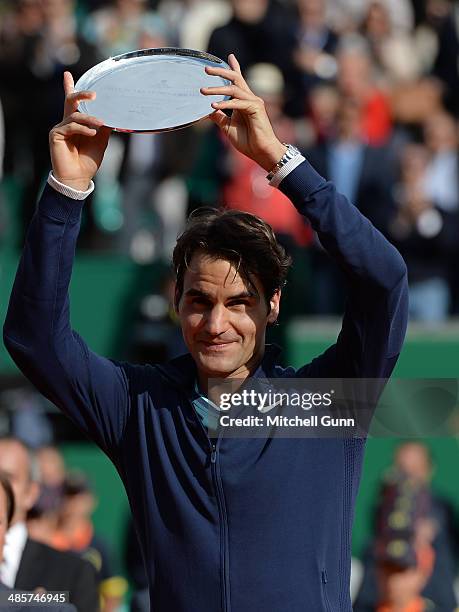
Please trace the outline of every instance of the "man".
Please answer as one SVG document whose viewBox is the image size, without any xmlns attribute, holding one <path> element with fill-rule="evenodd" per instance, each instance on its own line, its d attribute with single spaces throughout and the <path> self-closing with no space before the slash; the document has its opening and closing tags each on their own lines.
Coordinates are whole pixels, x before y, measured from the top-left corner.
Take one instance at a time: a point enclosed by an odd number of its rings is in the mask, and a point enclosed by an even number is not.
<svg viewBox="0 0 459 612">
<path fill-rule="evenodd" d="M 0 559 L 3 559 L 3 552 L 6 534 L 14 515 L 15 509 L 15 503 L 13 489 L 8 479 L 4 474 L 0 472 Z M 21 591 L 14 590 L 7 588 L 0 580 L 0 612 L 9 612 L 13 611 L 20 612 L 33 612 L 44 608 L 48 609 L 50 606 L 44 604 L 36 606 L 32 605 L 20 606 L 19 603 L 12 603 L 8 604 L 8 597 L 11 595 L 21 595 Z M 52 605 L 53 612 L 76 612 L 76 608 L 70 604 L 64 604 L 60 605 L 56 603 Z"/>
<path fill-rule="evenodd" d="M 7 587 L 29 591 L 41 587 L 49 591 L 69 591 L 71 603 L 75 604 L 79 612 L 90 612 L 98 609 L 98 599 L 95 572 L 91 564 L 70 553 L 57 551 L 28 537 L 26 522 L 27 511 L 32 507 L 39 493 L 39 487 L 33 472 L 33 464 L 28 450 L 22 442 L 13 438 L 2 438 L 0 442 L 0 471 L 9 478 L 14 492 L 15 504 L 15 511 L 6 536 L 6 541 L 3 551 L 3 560 L 0 566 L 0 579 Z"/>
<path fill-rule="evenodd" d="M 391 190 L 394 183 L 394 163 L 391 157 L 390 147 L 375 147 L 368 144 L 362 132 L 361 125 L 360 106 L 355 100 L 341 95 L 338 99 L 338 104 L 332 134 L 307 151 L 307 157 L 317 171 L 325 178 L 333 181 L 337 189 L 351 201 L 383 234 L 393 213 L 393 202 Z M 321 247 L 317 243 L 311 253 L 313 276 L 315 281 L 314 312 L 326 315 L 340 313 L 344 302 L 344 285 L 340 272 Z M 384 174 L 380 171 L 384 166 Z"/>
<path fill-rule="evenodd" d="M 15 506 L 14 495 L 11 484 L 6 476 L 0 472 L 0 559 L 3 559 L 3 552 L 5 541 L 7 531 L 12 521 L 15 511 Z"/>
<path fill-rule="evenodd" d="M 434 561 L 432 569 L 422 589 L 422 595 L 435 604 L 435 609 L 439 612 L 450 612 L 456 609 L 457 604 L 453 586 L 456 572 L 456 560 L 455 555 L 459 539 L 455 527 L 454 509 L 449 502 L 431 491 L 431 484 L 434 468 L 428 447 L 418 441 L 409 441 L 402 444 L 395 449 L 393 465 L 389 473 L 394 478 L 403 476 L 411 481 L 415 487 L 424 488 L 430 493 L 430 515 L 434 522 L 434 535 L 432 543 L 434 554 Z M 370 612 L 376 608 L 378 593 L 377 561 L 373 541 L 364 552 L 364 560 L 365 571 L 362 583 L 354 605 L 355 612 Z"/>
<path fill-rule="evenodd" d="M 421 484 L 408 480 L 405 475 L 400 474 L 389 479 L 386 483 L 378 511 L 378 532 L 375 548 L 377 581 L 376 598 L 377 604 L 371 609 L 377 612 L 439 612 L 433 601 L 424 598 L 421 594 L 432 572 L 435 561 L 435 552 L 432 546 L 435 530 L 431 514 L 431 501 L 429 491 Z"/>
<path fill-rule="evenodd" d="M 238 48 L 238 60 L 244 71 L 258 63 L 267 63 L 275 65 L 281 71 L 286 83 L 285 91 L 286 105 L 293 114 L 297 116 L 304 112 L 303 98 L 304 94 L 301 79 L 301 74 L 294 61 L 294 54 L 297 44 L 297 28 L 294 15 L 283 3 L 271 0 L 230 0 L 232 14 L 226 23 L 214 29 L 210 36 L 207 48 L 209 53 L 218 57 L 227 57 L 232 48 Z"/>
<path fill-rule="evenodd" d="M 138 366 L 111 361 L 93 353 L 70 327 L 68 289 L 83 200 L 92 188 L 92 179 L 102 160 L 110 133 L 101 120 L 75 112 L 79 101 L 95 97 L 91 92 L 74 93 L 71 75 L 65 74 L 66 98 L 64 120 L 49 134 L 53 170 L 33 222 L 15 283 L 4 330 L 5 343 L 19 366 L 43 393 L 75 421 L 112 459 L 126 487 L 149 578 L 151 608 L 156 612 L 245 612 L 249 610 L 304 612 L 352 611 L 349 592 L 351 526 L 364 448 L 364 439 L 209 439 L 198 414 L 206 419 L 204 390 L 210 377 L 244 380 L 251 377 L 374 377 L 389 377 L 402 346 L 407 320 L 406 267 L 399 254 L 346 199 L 320 177 L 300 155 L 280 142 L 274 134 L 262 101 L 249 90 L 234 54 L 229 56 L 230 69 L 206 67 L 207 73 L 228 78 L 230 85 L 202 90 L 203 95 L 226 94 L 232 98 L 213 105 L 212 119 L 237 149 L 274 174 L 270 184 L 278 185 L 312 224 L 328 252 L 342 268 L 349 282 L 349 301 L 338 342 L 324 354 L 297 371 L 276 366 L 276 351 L 265 345 L 265 330 L 279 315 L 281 289 L 290 261 L 263 220 L 238 211 L 214 212 L 193 218 L 173 251 L 177 277 L 176 308 L 189 353 L 163 366 Z"/>
<path fill-rule="evenodd" d="M 383 146 L 387 144 L 392 134 L 392 119 L 390 105 L 386 92 L 382 90 L 374 75 L 373 61 L 368 41 L 360 35 L 351 34 L 341 39 L 337 52 L 338 69 L 337 78 L 337 83 L 340 94 L 344 97 L 355 100 L 360 117 L 359 117 L 361 137 L 365 139 L 370 146 Z"/>
</svg>

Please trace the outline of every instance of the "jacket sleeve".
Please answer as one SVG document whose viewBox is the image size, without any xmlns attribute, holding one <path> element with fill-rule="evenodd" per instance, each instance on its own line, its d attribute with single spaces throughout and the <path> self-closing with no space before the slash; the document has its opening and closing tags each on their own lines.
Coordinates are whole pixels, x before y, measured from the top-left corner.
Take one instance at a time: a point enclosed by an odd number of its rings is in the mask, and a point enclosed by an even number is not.
<svg viewBox="0 0 459 612">
<path fill-rule="evenodd" d="M 129 389 L 126 366 L 104 358 L 92 352 L 80 336 L 71 329 L 68 292 L 80 222 L 83 202 L 68 198 L 46 185 L 29 229 L 13 288 L 3 332 L 5 345 L 16 364 L 38 390 L 70 417 L 87 436 L 92 439 L 112 458 L 127 421 L 129 410 Z M 101 316 L 95 311 L 92 316 Z"/>
<path fill-rule="evenodd" d="M 299 370 L 297 376 L 324 378 L 386 378 L 390 376 L 402 347 L 406 331 L 408 312 L 408 290 L 406 265 L 398 251 L 383 236 L 344 196 L 339 194 L 333 184 L 324 180 L 305 160 L 282 181 L 280 188 L 290 199 L 301 214 L 307 217 L 328 254 L 340 268 L 346 277 L 348 290 L 346 307 L 341 331 L 336 343 L 323 354 Z"/>
</svg>

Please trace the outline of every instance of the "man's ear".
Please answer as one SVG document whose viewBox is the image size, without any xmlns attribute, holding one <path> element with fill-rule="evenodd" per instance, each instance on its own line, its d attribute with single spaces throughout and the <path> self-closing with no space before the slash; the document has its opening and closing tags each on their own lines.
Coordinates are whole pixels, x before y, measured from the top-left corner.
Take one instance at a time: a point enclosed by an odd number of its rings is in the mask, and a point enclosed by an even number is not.
<svg viewBox="0 0 459 612">
<path fill-rule="evenodd" d="M 273 324 L 277 321 L 279 314 L 280 310 L 280 306 L 281 290 L 277 290 L 273 295 L 270 300 L 270 311 L 268 315 L 268 324 Z"/>
</svg>

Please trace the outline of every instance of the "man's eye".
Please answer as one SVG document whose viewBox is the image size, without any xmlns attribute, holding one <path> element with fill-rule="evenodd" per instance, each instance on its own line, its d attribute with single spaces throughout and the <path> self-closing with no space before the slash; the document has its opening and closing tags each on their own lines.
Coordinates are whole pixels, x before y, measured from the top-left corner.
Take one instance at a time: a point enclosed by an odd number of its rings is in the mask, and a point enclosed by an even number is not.
<svg viewBox="0 0 459 612">
<path fill-rule="evenodd" d="M 239 301 L 234 301 L 229 304 L 230 307 L 237 306 L 248 306 L 249 304 L 250 303 L 246 300 L 237 300 Z"/>
</svg>

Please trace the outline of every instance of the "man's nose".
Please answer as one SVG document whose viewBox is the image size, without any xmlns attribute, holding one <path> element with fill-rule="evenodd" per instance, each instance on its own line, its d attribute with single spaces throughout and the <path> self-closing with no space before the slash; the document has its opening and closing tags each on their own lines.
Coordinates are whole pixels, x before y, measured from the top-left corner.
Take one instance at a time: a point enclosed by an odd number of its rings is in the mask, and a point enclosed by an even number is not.
<svg viewBox="0 0 459 612">
<path fill-rule="evenodd" d="M 215 336 L 219 335 L 224 332 L 227 328 L 227 310 L 223 304 L 215 304 L 208 312 L 205 325 L 206 331 L 209 335 Z"/>
</svg>

